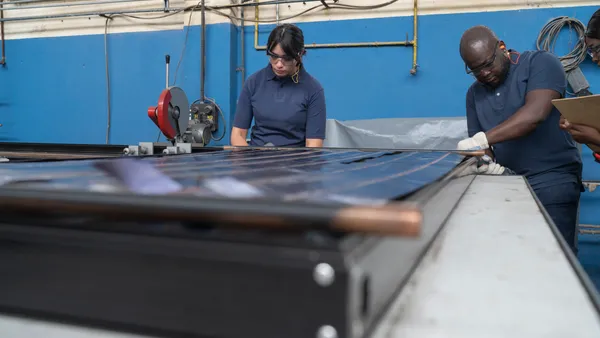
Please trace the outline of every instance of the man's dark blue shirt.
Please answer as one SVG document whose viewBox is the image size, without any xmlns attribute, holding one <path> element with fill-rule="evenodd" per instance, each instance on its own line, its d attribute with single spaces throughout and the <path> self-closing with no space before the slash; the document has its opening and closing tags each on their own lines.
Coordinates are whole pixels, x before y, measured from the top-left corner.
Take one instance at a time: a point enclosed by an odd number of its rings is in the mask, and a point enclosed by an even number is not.
<svg viewBox="0 0 600 338">
<path fill-rule="evenodd" d="M 481 131 L 485 132 L 504 122 L 525 105 L 526 95 L 531 91 L 539 89 L 548 89 L 556 91 L 564 97 L 567 84 L 565 72 L 558 58 L 545 51 L 525 51 L 517 58 L 513 58 L 505 81 L 495 90 L 476 81 L 468 90 L 466 99 L 468 130 L 469 138 Z M 580 183 L 582 167 L 581 156 L 571 135 L 559 128 L 560 113 L 554 106 L 547 118 L 537 126 L 535 130 L 523 137 L 493 145 L 497 163 L 525 176 L 534 189 L 538 189 L 569 182 Z"/>
<path fill-rule="evenodd" d="M 325 139 L 326 113 L 326 108 L 324 90 L 320 83 L 301 67 L 296 84 L 290 77 L 282 78 L 277 77 L 269 64 L 264 68 L 253 74 L 246 80 L 238 101 L 233 126 L 242 129 L 250 129 L 251 123 L 254 118 L 254 124 L 250 132 L 250 146 L 263 146 L 268 143 L 277 146 L 304 147 L 307 139 Z"/>
</svg>

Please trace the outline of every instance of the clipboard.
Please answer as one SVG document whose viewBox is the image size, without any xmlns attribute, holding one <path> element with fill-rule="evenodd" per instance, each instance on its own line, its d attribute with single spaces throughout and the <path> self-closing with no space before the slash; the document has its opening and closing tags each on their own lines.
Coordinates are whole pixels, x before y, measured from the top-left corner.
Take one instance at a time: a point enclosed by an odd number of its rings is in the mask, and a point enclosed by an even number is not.
<svg viewBox="0 0 600 338">
<path fill-rule="evenodd" d="M 557 99 L 551 101 L 552 103 L 559 111 L 570 123 L 579 124 L 584 124 L 597 129 L 600 130 L 600 94 L 590 95 L 581 97 Z M 595 152 L 600 154 L 600 147 L 592 145 L 586 145 Z"/>
</svg>

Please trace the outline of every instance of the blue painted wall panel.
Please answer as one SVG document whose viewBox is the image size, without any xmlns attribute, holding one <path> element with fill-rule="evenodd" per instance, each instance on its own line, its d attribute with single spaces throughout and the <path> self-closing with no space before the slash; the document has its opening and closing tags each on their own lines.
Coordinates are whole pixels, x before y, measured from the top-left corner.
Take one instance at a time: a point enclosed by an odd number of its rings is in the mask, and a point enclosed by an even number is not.
<svg viewBox="0 0 600 338">
<path fill-rule="evenodd" d="M 412 47 L 398 47 L 318 49 L 309 49 L 305 61 L 308 71 L 320 80 L 326 91 L 329 117 L 342 120 L 349 120 L 366 118 L 459 116 L 464 115 L 464 93 L 474 78 L 464 73 L 464 65 L 458 53 L 459 39 L 463 32 L 472 25 L 485 24 L 495 30 L 501 39 L 505 40 L 509 47 L 518 50 L 534 49 L 537 35 L 547 21 L 557 16 L 566 15 L 578 18 L 586 23 L 596 7 L 580 7 L 576 8 L 548 9 L 479 13 L 419 16 L 418 75 L 413 77 L 409 73 L 412 61 Z M 306 43 L 364 42 L 405 40 L 408 32 L 408 38 L 412 39 L 412 17 L 390 18 L 324 22 L 298 24 L 305 33 Z M 251 73 L 266 65 L 267 59 L 263 51 L 256 51 L 251 43 L 247 43 L 246 53 L 248 57 L 247 70 Z M 589 61 L 583 66 L 591 83 L 597 83 L 600 93 L 600 74 Z M 273 26 L 259 26 L 259 44 L 264 45 Z M 253 28 L 246 30 L 246 41 L 253 42 Z"/>
<path fill-rule="evenodd" d="M 0 95 L 0 123 L 5 124 L 0 130 L 0 137 L 10 140 L 24 142 L 97 143 L 105 143 L 107 119 L 107 94 L 103 35 L 16 40 L 6 41 L 7 67 L 0 69 L 0 85 L 3 89 Z M 182 51 L 185 34 L 180 31 L 164 31 L 139 33 L 109 34 L 108 41 L 112 115 L 111 122 L 110 143 L 124 144 L 135 143 L 143 140 L 156 141 L 159 131 L 147 115 L 147 107 L 157 104 L 159 94 L 165 85 L 165 54 L 171 54 L 171 82 L 174 78 L 176 67 Z M 206 95 L 215 99 L 226 113 L 231 111 L 231 87 L 235 88 L 235 74 L 229 73 L 236 62 L 237 30 L 230 24 L 208 25 L 207 32 L 207 41 L 215 41 L 219 48 L 207 47 Z M 200 50 L 199 45 L 200 29 L 196 25 L 190 32 L 184 58 L 180 66 L 177 84 L 185 89 L 190 102 L 200 97 Z M 214 136 L 222 135 L 220 129 Z"/>
<path fill-rule="evenodd" d="M 460 116 L 464 114 L 464 92 L 473 79 L 466 74 L 458 53 L 458 40 L 465 29 L 473 25 L 485 23 L 497 31 L 510 47 L 520 50 L 532 49 L 537 35 L 546 20 L 561 15 L 574 16 L 586 21 L 595 8 L 581 7 L 577 8 L 525 10 L 520 11 L 420 16 L 419 22 L 419 73 L 415 76 L 409 75 L 413 48 L 403 47 L 325 49 L 310 49 L 306 58 L 307 69 L 318 78 L 326 89 L 329 117 L 343 120 L 364 118 L 434 116 Z M 0 71 L 0 81 L 5 89 L 0 95 L 0 118 L 3 123 L 2 136 L 21 141 L 103 143 L 106 126 L 106 89 L 104 67 L 103 35 L 19 40 L 7 40 L 8 66 Z M 147 107 L 155 103 L 164 83 L 164 55 L 168 53 L 172 56 L 171 72 L 173 77 L 186 31 L 109 34 L 109 50 L 112 99 L 112 143 L 129 143 L 154 137 L 155 127 L 146 116 Z M 208 64 L 206 93 L 217 100 L 230 120 L 233 114 L 241 80 L 237 67 L 240 61 L 238 48 L 239 28 L 226 24 L 209 25 L 207 35 Z M 410 38 L 412 31 L 412 17 L 337 21 L 300 24 L 305 31 L 307 43 L 366 41 L 386 41 Z M 199 26 L 191 29 L 178 81 L 192 100 L 199 98 Z M 253 45 L 253 27 L 246 27 L 246 71 L 248 75 L 266 65 L 267 61 L 264 51 L 255 51 Z M 582 65 L 591 84 L 600 83 L 600 73 L 589 61 Z M 264 45 L 271 26 L 260 26 L 260 43 Z"/>
</svg>

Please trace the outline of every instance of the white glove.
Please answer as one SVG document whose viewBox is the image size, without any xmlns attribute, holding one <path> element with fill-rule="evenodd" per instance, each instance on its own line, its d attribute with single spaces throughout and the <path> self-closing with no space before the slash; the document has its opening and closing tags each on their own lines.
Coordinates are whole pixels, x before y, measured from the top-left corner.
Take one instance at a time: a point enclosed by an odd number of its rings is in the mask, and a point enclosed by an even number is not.
<svg viewBox="0 0 600 338">
<path fill-rule="evenodd" d="M 488 143 L 487 138 L 484 132 L 479 132 L 472 137 L 463 140 L 458 143 L 457 150 L 461 151 L 484 150 L 490 148 Z"/>
<path fill-rule="evenodd" d="M 471 165 L 462 172 L 458 174 L 458 177 L 474 174 L 493 175 L 502 175 L 506 169 L 502 166 L 497 163 L 492 161 L 492 159 L 487 155 L 483 155 L 480 159 L 479 163 Z"/>
<path fill-rule="evenodd" d="M 495 162 L 490 162 L 492 163 L 482 165 L 477 169 L 477 173 L 481 174 L 492 175 L 501 175 L 504 173 L 505 169 L 504 167 Z"/>
</svg>

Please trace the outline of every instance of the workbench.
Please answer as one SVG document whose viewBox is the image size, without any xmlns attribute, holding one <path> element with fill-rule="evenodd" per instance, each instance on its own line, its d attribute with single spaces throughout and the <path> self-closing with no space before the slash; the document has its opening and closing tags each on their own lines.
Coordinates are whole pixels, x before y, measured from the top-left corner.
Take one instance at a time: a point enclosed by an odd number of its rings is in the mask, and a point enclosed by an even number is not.
<svg viewBox="0 0 600 338">
<path fill-rule="evenodd" d="M 597 293 L 575 258 L 569 250 L 554 226 L 548 224 L 548 215 L 540 211 L 539 206 L 524 179 L 519 176 L 477 176 L 462 199 L 419 267 L 412 276 L 408 286 L 395 301 L 373 338 L 394 337 L 459 337 L 463 338 L 498 337 L 600 337 L 600 328 Z"/>
<path fill-rule="evenodd" d="M 541 211 L 538 202 L 525 180 L 519 176 L 464 176 L 450 181 L 445 188 L 450 191 L 456 186 L 468 184 L 466 191 L 416 267 L 405 286 L 383 316 L 374 331 L 367 335 L 373 338 L 396 337 L 458 337 L 462 338 L 499 337 L 600 337 L 600 319 L 597 293 L 553 225 L 549 224 L 547 213 Z M 0 331 L 3 337 L 18 338 L 24 337 L 67 338 L 130 338 L 143 336 L 7 316 L 0 318 Z M 314 336 L 320 338 L 336 338 L 335 331 L 321 330 Z M 397 257 L 398 267 L 408 257 Z M 302 320 L 302 313 L 298 313 L 298 320 Z"/>
</svg>

